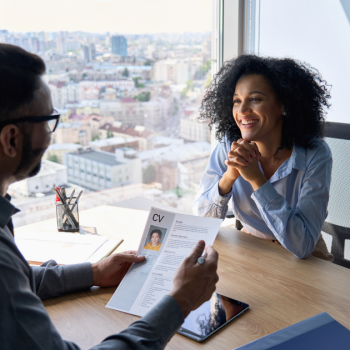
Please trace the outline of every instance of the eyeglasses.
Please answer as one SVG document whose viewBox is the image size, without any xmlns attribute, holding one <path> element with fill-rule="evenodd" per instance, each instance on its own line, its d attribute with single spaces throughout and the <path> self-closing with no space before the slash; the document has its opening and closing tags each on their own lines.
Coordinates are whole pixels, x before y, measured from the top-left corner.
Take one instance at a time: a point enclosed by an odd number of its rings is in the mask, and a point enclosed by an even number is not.
<svg viewBox="0 0 350 350">
<path fill-rule="evenodd" d="M 2 122 L 0 122 L 0 129 L 7 125 L 21 123 L 25 122 L 34 123 L 38 123 L 47 122 L 49 132 L 52 133 L 55 131 L 59 122 L 60 114 L 56 109 L 53 109 L 53 113 L 51 115 L 47 116 L 31 116 L 15 119 L 9 120 Z"/>
</svg>

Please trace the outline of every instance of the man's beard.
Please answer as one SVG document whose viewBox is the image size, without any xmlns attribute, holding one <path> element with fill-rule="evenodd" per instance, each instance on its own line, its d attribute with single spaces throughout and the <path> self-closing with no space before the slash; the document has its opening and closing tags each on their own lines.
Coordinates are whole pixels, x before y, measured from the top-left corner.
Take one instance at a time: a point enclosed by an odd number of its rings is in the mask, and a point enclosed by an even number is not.
<svg viewBox="0 0 350 350">
<path fill-rule="evenodd" d="M 22 157 L 21 161 L 14 174 L 17 181 L 22 180 L 26 178 L 35 176 L 40 171 L 41 165 L 41 158 L 46 148 L 41 148 L 33 150 L 32 145 L 31 135 L 28 131 L 24 131 L 24 135 L 22 151 Z"/>
</svg>

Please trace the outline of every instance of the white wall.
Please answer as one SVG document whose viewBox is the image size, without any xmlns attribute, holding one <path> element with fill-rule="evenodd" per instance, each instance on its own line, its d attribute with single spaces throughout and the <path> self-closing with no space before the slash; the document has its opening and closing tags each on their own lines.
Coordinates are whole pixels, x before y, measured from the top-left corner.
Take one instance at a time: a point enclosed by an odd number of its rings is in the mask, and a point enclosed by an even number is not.
<svg viewBox="0 0 350 350">
<path fill-rule="evenodd" d="M 348 108 L 350 72 L 350 0 L 260 0 L 260 45 L 259 54 L 280 57 L 290 57 L 304 61 L 317 68 L 327 82 L 332 85 L 331 93 L 332 97 L 331 101 L 332 105 L 328 113 L 327 121 L 350 123 L 350 113 Z M 348 17 L 345 12 L 342 3 L 344 4 Z"/>
</svg>

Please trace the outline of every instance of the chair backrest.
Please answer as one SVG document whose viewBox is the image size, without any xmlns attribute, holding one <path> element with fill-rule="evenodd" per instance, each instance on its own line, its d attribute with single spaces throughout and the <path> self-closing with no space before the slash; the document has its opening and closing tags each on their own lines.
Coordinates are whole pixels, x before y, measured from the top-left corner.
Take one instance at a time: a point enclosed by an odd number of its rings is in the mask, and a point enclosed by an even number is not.
<svg viewBox="0 0 350 350">
<path fill-rule="evenodd" d="M 350 268 L 350 124 L 329 122 L 325 123 L 325 140 L 331 149 L 333 160 L 332 177 L 330 191 L 330 198 L 328 206 L 328 215 L 322 229 L 322 235 L 326 242 L 328 248 L 334 256 L 334 263 L 338 264 L 345 267 Z"/>
</svg>

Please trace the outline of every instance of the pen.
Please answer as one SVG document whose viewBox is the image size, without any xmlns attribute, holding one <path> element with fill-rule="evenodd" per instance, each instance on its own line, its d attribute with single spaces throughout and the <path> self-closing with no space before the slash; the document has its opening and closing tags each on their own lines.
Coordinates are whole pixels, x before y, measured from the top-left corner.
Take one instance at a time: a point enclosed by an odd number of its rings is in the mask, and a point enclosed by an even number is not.
<svg viewBox="0 0 350 350">
<path fill-rule="evenodd" d="M 200 257 L 197 259 L 198 264 L 202 265 L 202 263 L 203 265 L 207 256 L 207 254 L 205 251 L 204 254 Z"/>
<path fill-rule="evenodd" d="M 99 261 L 100 261 L 106 258 L 112 254 L 118 247 L 123 241 L 123 239 L 120 243 L 119 241 L 118 244 L 117 244 L 111 248 L 111 250 L 102 257 Z"/>
<path fill-rule="evenodd" d="M 65 200 L 66 202 L 67 200 L 65 188 L 62 188 L 61 191 L 61 193 L 63 197 Z"/>
<path fill-rule="evenodd" d="M 68 201 L 68 204 L 70 204 L 73 198 L 74 192 L 75 194 L 75 189 L 73 189 L 73 190 L 70 197 Z"/>
<path fill-rule="evenodd" d="M 75 189 L 73 189 L 73 190 L 70 197 L 68 201 L 67 200 L 66 198 L 65 198 L 67 202 L 68 206 L 69 206 L 73 198 L 75 191 Z M 63 217 L 63 222 L 64 222 L 66 221 L 65 214 Z"/>
<path fill-rule="evenodd" d="M 81 190 L 74 203 L 73 207 L 72 207 L 71 211 L 73 211 L 75 207 L 78 202 L 79 199 L 83 192 L 83 190 Z"/>
<path fill-rule="evenodd" d="M 76 226 L 77 223 L 74 217 L 71 217 L 72 212 L 70 211 L 69 207 L 67 207 L 63 206 L 64 213 L 67 215 L 67 218 L 70 222 L 74 229 L 75 227 L 76 229 L 77 224 Z M 63 197 L 62 196 L 60 192 L 56 187 L 55 190 L 59 198 L 63 205 L 65 205 L 67 204 Z"/>
</svg>

